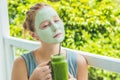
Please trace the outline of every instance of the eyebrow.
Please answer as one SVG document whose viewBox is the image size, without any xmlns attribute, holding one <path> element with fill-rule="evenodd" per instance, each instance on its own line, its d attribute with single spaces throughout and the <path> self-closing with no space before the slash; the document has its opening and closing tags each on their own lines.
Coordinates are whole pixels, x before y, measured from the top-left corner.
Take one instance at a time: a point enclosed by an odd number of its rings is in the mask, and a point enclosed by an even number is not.
<svg viewBox="0 0 120 80">
<path fill-rule="evenodd" d="M 56 15 L 52 17 L 54 18 L 58 17 L 59 19 L 59 17 L 60 16 Z M 46 20 L 42 22 L 41 23 L 40 25 L 47 21 L 48 21 L 50 20 Z"/>
<path fill-rule="evenodd" d="M 40 25 L 47 21 L 49 20 L 46 20 L 42 22 L 41 23 Z"/>
</svg>

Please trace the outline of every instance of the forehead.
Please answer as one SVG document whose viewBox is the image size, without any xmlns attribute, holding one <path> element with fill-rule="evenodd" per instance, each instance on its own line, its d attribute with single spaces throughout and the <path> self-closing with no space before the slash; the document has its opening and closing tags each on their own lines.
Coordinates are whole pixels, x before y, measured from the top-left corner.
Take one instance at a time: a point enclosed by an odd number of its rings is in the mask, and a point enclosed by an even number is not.
<svg viewBox="0 0 120 80">
<path fill-rule="evenodd" d="M 37 12 L 35 18 L 35 20 L 39 20 L 39 22 L 43 22 L 42 21 L 50 19 L 54 17 L 54 16 L 58 16 L 57 12 L 51 7 L 46 6 L 44 7 Z"/>
</svg>

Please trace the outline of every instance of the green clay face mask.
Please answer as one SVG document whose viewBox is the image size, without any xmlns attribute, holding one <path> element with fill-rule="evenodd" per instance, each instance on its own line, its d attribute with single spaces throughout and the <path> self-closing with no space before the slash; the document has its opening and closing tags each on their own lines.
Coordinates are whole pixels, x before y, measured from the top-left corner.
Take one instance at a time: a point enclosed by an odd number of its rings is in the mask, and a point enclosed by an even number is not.
<svg viewBox="0 0 120 80">
<path fill-rule="evenodd" d="M 63 22 L 62 22 L 60 18 L 56 23 L 56 20 L 55 22 L 53 18 L 54 16 L 58 16 L 58 15 L 54 9 L 50 7 L 45 7 L 41 9 L 37 12 L 37 13 L 35 17 L 35 28 L 36 32 L 41 40 L 43 42 L 50 43 L 54 43 L 52 44 L 57 43 L 59 43 L 63 41 L 65 35 L 64 26 Z M 46 28 L 42 29 L 40 27 L 42 22 L 43 24 L 44 21 L 48 21 L 49 23 L 50 24 L 44 27 Z"/>
</svg>

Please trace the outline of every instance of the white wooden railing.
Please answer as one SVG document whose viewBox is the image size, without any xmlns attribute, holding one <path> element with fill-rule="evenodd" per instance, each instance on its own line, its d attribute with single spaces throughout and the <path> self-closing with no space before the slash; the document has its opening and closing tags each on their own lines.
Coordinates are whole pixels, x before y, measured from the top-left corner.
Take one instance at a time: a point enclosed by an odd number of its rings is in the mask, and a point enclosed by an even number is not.
<svg viewBox="0 0 120 80">
<path fill-rule="evenodd" d="M 114 72 L 119 73 L 120 73 L 120 68 L 119 70 L 120 66 L 120 59 L 118 59 L 110 57 L 98 55 L 86 52 L 80 51 L 69 49 L 70 50 L 77 52 L 78 52 L 82 55 L 87 59 L 89 65 L 95 67 L 100 68 Z M 32 41 L 21 39 L 20 39 L 12 37 L 7 37 L 4 39 L 7 46 L 5 47 L 10 48 L 6 50 L 8 50 L 8 54 L 5 56 L 8 56 L 7 59 L 8 60 L 7 67 L 8 65 L 7 69 L 9 78 L 10 78 L 11 70 L 14 58 L 14 52 L 13 48 L 14 49 L 13 47 L 22 48 L 27 50 L 31 50 L 30 51 L 35 49 L 41 45 L 39 44 L 41 43 Z M 64 48 L 67 49 L 69 48 Z"/>
<path fill-rule="evenodd" d="M 40 45 L 40 43 L 27 40 L 21 39 L 16 38 L 12 37 L 9 36 L 9 24 L 8 13 L 7 0 L 0 0 L 0 80 L 11 80 L 11 71 L 13 63 L 15 56 L 14 47 L 17 47 L 29 50 L 32 50 L 36 48 Z M 120 59 L 113 58 L 105 56 L 98 55 L 89 53 L 88 52 L 76 51 L 78 52 L 82 55 L 87 59 L 89 65 L 91 66 L 100 68 L 111 71 L 118 73 L 120 73 Z M 74 51 L 75 51 L 77 50 L 72 50 Z M 64 48 L 67 49 L 69 48 Z M 71 50 L 73 49 L 69 49 Z"/>
</svg>

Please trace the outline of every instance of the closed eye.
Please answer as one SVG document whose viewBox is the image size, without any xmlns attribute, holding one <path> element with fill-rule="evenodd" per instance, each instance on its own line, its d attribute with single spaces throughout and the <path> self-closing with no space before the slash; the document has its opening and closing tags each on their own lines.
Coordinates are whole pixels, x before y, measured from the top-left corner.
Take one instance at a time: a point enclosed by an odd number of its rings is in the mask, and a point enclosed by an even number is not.
<svg viewBox="0 0 120 80">
<path fill-rule="evenodd" d="M 54 20 L 54 22 L 59 22 L 59 18 L 58 20 Z"/>
<path fill-rule="evenodd" d="M 45 22 L 40 25 L 40 29 L 44 29 L 50 26 L 50 22 L 48 21 Z"/>
<path fill-rule="evenodd" d="M 42 27 L 45 28 L 49 25 L 45 25 L 45 26 Z"/>
<path fill-rule="evenodd" d="M 59 22 L 60 20 L 59 16 L 55 15 L 53 18 L 54 22 Z"/>
</svg>

